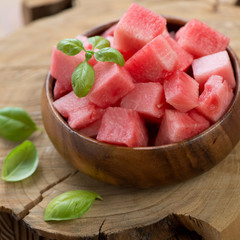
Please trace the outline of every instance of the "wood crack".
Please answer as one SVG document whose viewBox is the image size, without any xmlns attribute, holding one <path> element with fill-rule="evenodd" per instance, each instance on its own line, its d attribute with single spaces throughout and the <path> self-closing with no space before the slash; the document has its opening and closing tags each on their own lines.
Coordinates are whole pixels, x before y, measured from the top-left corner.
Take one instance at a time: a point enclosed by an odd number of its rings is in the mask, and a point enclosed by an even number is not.
<svg viewBox="0 0 240 240">
<path fill-rule="evenodd" d="M 106 220 L 107 219 L 104 219 L 101 225 L 100 225 L 98 237 L 98 240 L 106 240 L 106 238 L 104 234 L 102 232 L 102 228 Z"/>
<path fill-rule="evenodd" d="M 32 208 L 33 208 L 38 204 L 44 199 L 43 194 L 44 193 L 57 185 L 61 183 L 67 179 L 73 176 L 79 172 L 76 170 L 73 172 L 72 172 L 61 178 L 57 181 L 49 185 L 40 191 L 40 195 L 33 201 L 24 206 L 24 210 L 17 214 L 12 213 L 12 214 L 16 220 L 20 220 L 27 216 Z"/>
</svg>

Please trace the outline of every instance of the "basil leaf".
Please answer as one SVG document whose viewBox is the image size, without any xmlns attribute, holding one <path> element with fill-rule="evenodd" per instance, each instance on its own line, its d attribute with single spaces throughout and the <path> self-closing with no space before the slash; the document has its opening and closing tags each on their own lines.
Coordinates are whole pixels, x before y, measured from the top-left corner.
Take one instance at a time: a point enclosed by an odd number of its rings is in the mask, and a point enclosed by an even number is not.
<svg viewBox="0 0 240 240">
<path fill-rule="evenodd" d="M 94 53 L 95 58 L 97 61 L 106 62 L 113 62 L 121 66 L 124 66 L 125 62 L 125 61 L 121 53 L 117 50 L 113 48 L 107 47 L 108 48 L 104 48 Z"/>
<path fill-rule="evenodd" d="M 73 72 L 71 80 L 74 93 L 79 97 L 83 97 L 87 95 L 91 88 L 94 83 L 95 77 L 95 73 L 93 67 L 85 61 L 80 64 L 77 67 Z"/>
<path fill-rule="evenodd" d="M 86 51 L 85 56 L 85 61 L 88 62 L 92 57 L 94 53 L 93 51 Z"/>
<path fill-rule="evenodd" d="M 85 50 L 83 44 L 80 40 L 76 39 L 62 39 L 57 45 L 57 49 L 61 51 L 67 55 L 69 56 L 73 56 L 78 54 L 79 53 L 83 50 Z"/>
<path fill-rule="evenodd" d="M 59 195 L 52 200 L 50 202 L 47 206 L 45 210 L 44 219 L 46 221 L 55 221 L 68 220 L 75 219 L 80 217 L 88 211 L 95 199 L 103 200 L 101 196 L 94 192 L 83 190 L 73 190 Z"/>
<path fill-rule="evenodd" d="M 106 39 L 103 37 L 99 36 L 95 36 L 90 38 L 89 37 L 88 42 L 93 46 L 93 50 L 96 49 L 100 49 L 108 47 L 110 47 L 110 42 Z"/>
<path fill-rule="evenodd" d="M 7 156 L 4 161 L 2 169 L 2 173 L 1 178 L 6 181 L 9 182 L 14 182 L 22 180 L 32 175 L 35 171 L 38 165 L 38 156 L 37 151 L 35 146 L 31 141 L 27 140 L 18 146 L 13 149 Z"/>
<path fill-rule="evenodd" d="M 34 131 L 38 130 L 38 127 L 29 115 L 24 109 L 15 107 L 8 107 L 0 109 L 0 136 L 1 136 L 11 141 L 22 141 L 29 137 Z"/>
</svg>

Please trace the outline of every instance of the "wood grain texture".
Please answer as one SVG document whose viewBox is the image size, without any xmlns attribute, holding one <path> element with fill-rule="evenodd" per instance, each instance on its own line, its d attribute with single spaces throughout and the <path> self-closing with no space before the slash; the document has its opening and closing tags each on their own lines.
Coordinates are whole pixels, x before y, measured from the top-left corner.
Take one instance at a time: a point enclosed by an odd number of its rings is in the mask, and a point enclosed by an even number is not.
<svg viewBox="0 0 240 240">
<path fill-rule="evenodd" d="M 34 134 L 31 138 L 37 146 L 40 157 L 40 164 L 36 173 L 28 179 L 19 183 L 10 184 L 0 181 L 0 205 L 1 217 L 0 234 L 5 233 L 9 239 L 73 239 L 84 240 L 88 239 L 128 240 L 143 239 L 147 240 L 164 239 L 181 239 L 238 240 L 240 236 L 239 226 L 240 222 L 240 145 L 238 144 L 226 159 L 209 171 L 189 181 L 165 188 L 153 188 L 146 190 L 138 190 L 129 188 L 115 187 L 102 183 L 76 171 L 66 162 L 60 156 L 51 144 L 45 132 Z M 90 0 L 82 1 L 80 7 L 46 19 L 38 21 L 4 39 L 0 40 L 0 107 L 11 106 L 17 106 L 24 107 L 42 128 L 42 120 L 40 110 L 40 102 L 42 87 L 48 71 L 50 62 L 51 49 L 61 38 L 73 37 L 97 25 L 119 18 L 126 10 L 132 1 Z M 195 17 L 205 22 L 231 38 L 231 46 L 240 57 L 240 32 L 236 30 L 240 28 L 240 8 L 224 2 L 219 4 L 217 11 L 213 11 L 213 1 L 180 1 L 138 0 L 137 2 L 161 14 L 176 16 L 188 19 Z M 72 221 L 59 223 L 47 223 L 43 221 L 44 210 L 48 202 L 55 196 L 65 191 L 74 189 L 87 189 L 95 191 L 104 197 L 104 202 L 96 201 L 90 210 L 83 218 Z M 0 170 L 6 154 L 16 145 L 0 139 Z M 21 221 L 25 224 L 23 229 L 17 226 Z"/>
</svg>

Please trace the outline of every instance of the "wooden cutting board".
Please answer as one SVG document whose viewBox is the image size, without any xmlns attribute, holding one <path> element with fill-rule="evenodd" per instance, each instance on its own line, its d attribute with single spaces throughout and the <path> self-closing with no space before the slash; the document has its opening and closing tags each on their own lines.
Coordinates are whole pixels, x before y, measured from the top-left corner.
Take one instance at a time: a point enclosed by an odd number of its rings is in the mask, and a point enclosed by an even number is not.
<svg viewBox="0 0 240 240">
<path fill-rule="evenodd" d="M 238 144 L 228 157 L 214 168 L 200 176 L 189 181 L 165 188 L 153 188 L 146 190 L 132 189 L 107 185 L 78 172 L 59 156 L 44 131 L 35 133 L 30 138 L 37 147 L 40 160 L 39 167 L 33 176 L 21 182 L 15 183 L 7 183 L 0 180 L 0 240 L 73 239 L 95 240 L 99 239 L 118 240 L 142 239 L 146 240 L 165 239 L 187 239 L 236 240 L 240 239 L 240 144 Z M 40 109 L 40 103 L 42 87 L 48 71 L 50 62 L 51 49 L 60 39 L 73 37 L 97 25 L 120 17 L 126 10 L 132 1 L 124 0 L 118 1 L 106 0 L 102 1 L 94 0 L 82 1 L 80 7 L 49 18 L 38 21 L 0 41 L 0 107 L 14 106 L 22 107 L 28 111 L 39 126 L 43 128 Z M 153 0 L 149 1 L 137 0 L 138 3 L 160 14 L 182 17 L 186 19 L 195 18 L 203 21 L 231 38 L 231 46 L 240 57 L 240 7 L 234 6 L 232 1 L 166 1 Z M 70 221 L 55 223 L 44 222 L 43 218 L 44 210 L 49 201 L 59 194 L 74 189 L 86 189 L 95 191 L 103 197 L 105 201 L 95 201 L 92 207 L 82 218 Z M 0 138 L 0 170 L 6 154 L 16 145 Z"/>
</svg>

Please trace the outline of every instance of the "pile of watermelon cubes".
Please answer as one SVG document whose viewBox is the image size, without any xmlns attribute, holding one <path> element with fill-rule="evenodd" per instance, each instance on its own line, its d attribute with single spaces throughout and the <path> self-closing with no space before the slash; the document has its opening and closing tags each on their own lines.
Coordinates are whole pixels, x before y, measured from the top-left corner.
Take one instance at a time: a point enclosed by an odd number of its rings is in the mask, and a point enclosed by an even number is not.
<svg viewBox="0 0 240 240">
<path fill-rule="evenodd" d="M 137 4 L 133 3 L 117 24 L 113 26 L 102 34 L 110 41 L 112 46 L 121 52 L 125 59 L 125 66 L 122 67 L 114 63 L 104 62 L 98 62 L 93 58 L 89 62 L 95 69 L 95 83 L 87 96 L 79 99 L 72 90 L 71 81 L 71 76 L 75 68 L 85 59 L 83 51 L 75 56 L 68 56 L 55 48 L 53 49 L 50 73 L 56 80 L 54 91 L 54 106 L 57 110 L 66 120 L 71 128 L 87 136 L 95 138 L 99 141 L 122 146 L 135 147 L 142 147 L 154 145 L 163 145 L 181 141 L 199 134 L 221 118 L 230 105 L 234 95 L 234 89 L 236 84 L 232 67 L 226 48 L 229 44 L 230 39 L 207 25 L 195 19 L 189 21 L 175 33 L 168 33 L 165 18 Z M 91 47 L 85 36 L 76 36 L 84 43 L 84 47 L 90 51 Z"/>
</svg>

